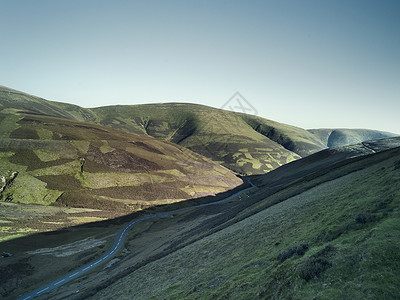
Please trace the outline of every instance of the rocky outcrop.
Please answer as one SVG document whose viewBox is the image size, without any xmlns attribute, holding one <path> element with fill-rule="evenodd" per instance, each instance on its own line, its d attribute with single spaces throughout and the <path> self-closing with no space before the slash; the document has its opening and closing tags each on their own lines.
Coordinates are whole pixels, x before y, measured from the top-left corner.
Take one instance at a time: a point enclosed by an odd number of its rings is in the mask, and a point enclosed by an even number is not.
<svg viewBox="0 0 400 300">
<path fill-rule="evenodd" d="M 11 186 L 11 185 L 17 176 L 18 174 L 18 172 L 16 171 L 12 172 L 8 172 L 9 174 L 4 176 L 0 176 L 0 195 L 2 194 L 7 187 Z"/>
</svg>

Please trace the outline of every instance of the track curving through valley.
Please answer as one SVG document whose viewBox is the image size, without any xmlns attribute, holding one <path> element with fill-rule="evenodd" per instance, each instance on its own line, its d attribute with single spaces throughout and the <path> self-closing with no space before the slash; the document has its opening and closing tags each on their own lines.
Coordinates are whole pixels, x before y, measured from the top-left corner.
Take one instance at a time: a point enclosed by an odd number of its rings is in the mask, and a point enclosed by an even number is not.
<svg viewBox="0 0 400 300">
<path fill-rule="evenodd" d="M 250 187 L 247 188 L 235 193 L 228 197 L 214 202 L 206 203 L 174 210 L 160 213 L 147 215 L 133 221 L 124 226 L 117 234 L 113 244 L 110 249 L 99 258 L 96 259 L 75 270 L 68 273 L 47 284 L 17 298 L 17 300 L 29 300 L 49 292 L 64 285 L 69 282 L 85 274 L 108 261 L 120 251 L 126 239 L 129 230 L 137 224 L 150 219 L 167 217 L 172 214 L 192 209 L 196 209 L 208 206 L 220 204 L 228 201 L 254 188 L 254 184 L 249 180 Z"/>
</svg>

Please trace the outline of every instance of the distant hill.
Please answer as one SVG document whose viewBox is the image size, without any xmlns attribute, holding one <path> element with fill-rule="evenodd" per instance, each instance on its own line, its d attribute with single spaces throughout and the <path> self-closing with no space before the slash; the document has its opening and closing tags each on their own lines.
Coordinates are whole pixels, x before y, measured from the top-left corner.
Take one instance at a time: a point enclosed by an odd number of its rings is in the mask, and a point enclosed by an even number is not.
<svg viewBox="0 0 400 300">
<path fill-rule="evenodd" d="M 0 85 L 0 110 L 7 109 L 13 109 L 24 112 L 29 112 L 38 114 L 58 117 L 77 120 L 80 121 L 94 121 L 95 117 L 89 109 L 83 108 L 75 105 L 47 100 L 12 89 Z"/>
<path fill-rule="evenodd" d="M 312 129 L 307 130 L 318 137 L 325 146 L 330 148 L 335 147 L 354 144 L 360 143 L 365 141 L 377 139 L 394 137 L 399 135 L 393 133 L 373 130 L 363 129 Z"/>
</svg>

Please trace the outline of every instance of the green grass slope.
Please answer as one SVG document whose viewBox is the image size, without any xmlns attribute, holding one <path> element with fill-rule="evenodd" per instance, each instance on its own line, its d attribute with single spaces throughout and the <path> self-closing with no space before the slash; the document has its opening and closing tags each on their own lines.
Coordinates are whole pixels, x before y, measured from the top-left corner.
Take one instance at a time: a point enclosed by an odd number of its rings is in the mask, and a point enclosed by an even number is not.
<svg viewBox="0 0 400 300">
<path fill-rule="evenodd" d="M 316 136 L 325 146 L 330 148 L 359 143 L 370 140 L 393 137 L 397 136 L 399 135 L 387 132 L 373 130 L 361 129 L 310 129 L 308 131 Z"/>
<path fill-rule="evenodd" d="M 301 157 L 297 152 L 302 155 L 311 153 L 323 148 L 323 145 L 314 145 L 315 138 L 305 130 L 274 122 L 270 122 L 264 119 L 194 104 L 168 103 L 166 104 L 151 104 L 131 106 L 114 106 L 97 108 L 93 110 L 101 124 L 134 132 L 142 133 L 178 144 L 203 155 L 241 174 L 262 174 Z M 275 134 L 266 131 L 268 126 Z M 307 150 L 297 151 L 301 148 Z"/>
<path fill-rule="evenodd" d="M 115 275 L 86 293 L 94 299 L 104 298 L 133 299 L 397 299 L 400 288 L 400 182 L 400 147 L 384 150 L 383 142 L 379 142 L 373 153 L 335 160 L 332 164 L 309 170 L 306 176 L 300 171 L 294 180 L 282 179 L 280 189 L 271 190 L 268 181 L 274 182 L 274 175 L 279 169 L 266 174 L 264 179 L 258 182 L 259 187 L 246 198 L 200 212 L 193 211 L 182 216 L 174 216 L 181 224 L 192 224 L 191 230 L 181 233 L 181 245 L 167 255 L 157 256 L 143 265 L 131 269 L 119 276 Z M 160 220 L 146 230 L 147 237 L 159 235 L 165 222 L 173 226 L 173 220 Z M 64 290 L 87 289 L 84 280 Z M 196 235 L 195 239 L 185 245 L 183 240 Z M 132 246 L 140 241 L 140 235 L 132 239 Z M 297 167 L 293 162 L 292 171 L 297 172 Z M 135 261 L 135 255 L 130 255 L 130 262 Z M 172 245 L 179 244 L 179 239 L 175 239 Z M 392 140 L 391 145 L 400 142 Z M 343 147 L 341 153 L 348 151 Z M 118 263 L 113 268 L 118 269 Z"/>
</svg>

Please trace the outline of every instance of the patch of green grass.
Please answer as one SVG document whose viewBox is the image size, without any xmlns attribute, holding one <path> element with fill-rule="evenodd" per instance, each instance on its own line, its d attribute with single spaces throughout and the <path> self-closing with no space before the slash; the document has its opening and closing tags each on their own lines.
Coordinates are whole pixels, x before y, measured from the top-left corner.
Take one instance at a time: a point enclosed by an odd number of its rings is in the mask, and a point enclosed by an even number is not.
<svg viewBox="0 0 400 300">
<path fill-rule="evenodd" d="M 34 177 L 27 174 L 19 174 L 14 181 L 12 185 L 6 192 L 12 195 L 12 202 L 17 203 L 34 203 L 39 204 L 48 205 L 56 201 L 56 199 L 63 193 L 60 191 L 48 189 L 46 183 Z"/>
<path fill-rule="evenodd" d="M 18 233 L 20 234 L 15 234 L 9 235 L 2 237 L 0 237 L 0 242 L 4 242 L 10 240 L 18 238 L 25 236 L 25 234 L 24 234 Z"/>
<path fill-rule="evenodd" d="M 30 173 L 34 176 L 58 175 L 72 175 L 78 173 L 80 169 L 80 164 L 78 160 L 74 160 L 66 163 L 61 163 L 53 166 L 49 166 L 33 170 Z"/>
<path fill-rule="evenodd" d="M 33 150 L 36 155 L 41 161 L 45 162 L 54 161 L 60 159 L 60 154 L 53 151 L 46 151 L 39 149 L 35 149 Z"/>
<path fill-rule="evenodd" d="M 9 151 L 0 151 L 0 159 L 7 158 L 8 158 L 14 155 L 16 153 Z M 2 171 L 3 168 L 0 167 Z"/>
<path fill-rule="evenodd" d="M 53 137 L 53 132 L 51 130 L 44 128 L 40 128 L 36 130 L 40 140 L 51 140 Z"/>
<path fill-rule="evenodd" d="M 17 129 L 18 129 L 19 125 L 17 123 L 22 117 L 18 115 L 13 113 L 7 114 L 1 113 L 0 115 L 2 119 L 0 123 L 0 138 L 9 138 L 11 133 Z"/>
<path fill-rule="evenodd" d="M 114 148 L 109 146 L 108 142 L 107 141 L 103 141 L 103 145 L 99 148 L 100 150 L 103 154 L 106 153 L 111 152 L 117 149 Z"/>
<path fill-rule="evenodd" d="M 88 150 L 90 145 L 90 141 L 82 140 L 78 141 L 74 140 L 76 141 L 70 141 L 71 145 L 73 145 L 78 151 L 80 155 L 80 156 L 84 156 L 84 154 L 86 154 Z"/>
</svg>

